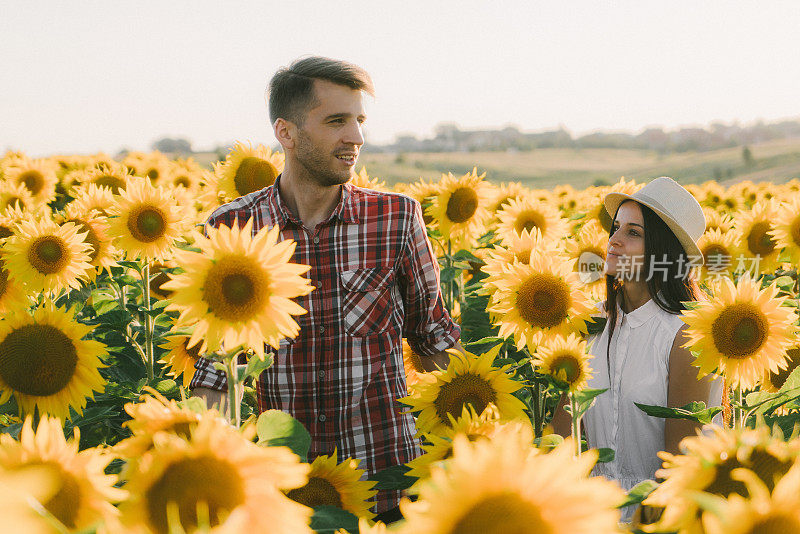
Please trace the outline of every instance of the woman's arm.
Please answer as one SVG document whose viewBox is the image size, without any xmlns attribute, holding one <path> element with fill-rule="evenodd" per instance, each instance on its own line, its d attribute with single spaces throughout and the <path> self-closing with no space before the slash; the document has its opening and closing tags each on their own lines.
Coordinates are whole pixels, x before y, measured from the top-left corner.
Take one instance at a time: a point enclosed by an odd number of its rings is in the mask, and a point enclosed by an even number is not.
<svg viewBox="0 0 800 534">
<path fill-rule="evenodd" d="M 551 422 L 555 434 L 558 434 L 565 438 L 571 437 L 571 425 L 572 421 L 570 416 L 564 409 L 565 404 L 566 406 L 567 394 L 562 394 L 556 407 L 553 418 Z"/>
<path fill-rule="evenodd" d="M 707 403 L 709 398 L 711 383 L 708 377 L 701 380 L 697 380 L 698 369 L 690 364 L 694 361 L 694 357 L 687 348 L 682 347 L 688 340 L 684 332 L 687 325 L 683 325 L 677 333 L 670 353 L 668 381 L 668 407 L 679 407 L 694 401 L 702 401 Z M 679 454 L 678 444 L 684 438 L 691 435 L 695 435 L 700 425 L 691 421 L 676 419 L 665 419 L 665 450 L 673 454 Z"/>
</svg>

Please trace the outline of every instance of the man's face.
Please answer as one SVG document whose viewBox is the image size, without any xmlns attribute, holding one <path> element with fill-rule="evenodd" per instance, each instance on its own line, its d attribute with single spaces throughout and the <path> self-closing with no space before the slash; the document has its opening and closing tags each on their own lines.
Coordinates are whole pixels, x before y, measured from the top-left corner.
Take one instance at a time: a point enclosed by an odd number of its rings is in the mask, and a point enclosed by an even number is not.
<svg viewBox="0 0 800 534">
<path fill-rule="evenodd" d="M 323 80 L 314 80 L 316 106 L 307 111 L 303 124 L 298 126 L 297 137 L 294 153 L 296 159 L 320 185 L 329 186 L 343 184 L 350 179 L 358 157 L 360 149 L 364 142 L 362 127 L 366 118 L 361 92 Z"/>
</svg>

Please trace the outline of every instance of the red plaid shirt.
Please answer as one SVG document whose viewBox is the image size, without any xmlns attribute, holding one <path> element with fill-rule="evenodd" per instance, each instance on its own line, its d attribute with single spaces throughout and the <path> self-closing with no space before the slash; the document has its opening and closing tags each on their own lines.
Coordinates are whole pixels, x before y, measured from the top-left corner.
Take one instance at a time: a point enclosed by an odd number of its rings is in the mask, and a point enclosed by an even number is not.
<svg viewBox="0 0 800 534">
<path fill-rule="evenodd" d="M 405 463 L 420 454 L 412 415 L 403 413 L 397 399 L 407 394 L 401 340 L 404 336 L 418 355 L 433 355 L 455 345 L 461 332 L 444 307 L 440 292 L 438 265 L 427 238 L 419 202 L 399 194 L 378 192 L 344 184 L 340 201 L 330 217 L 312 230 L 306 230 L 277 194 L 280 176 L 275 185 L 243 196 L 217 209 L 207 221 L 213 226 L 232 225 L 237 218 L 241 226 L 252 217 L 254 233 L 265 226 L 279 225 L 282 239 L 292 239 L 298 243 L 291 261 L 312 266 L 308 274 L 316 290 L 295 301 L 309 312 L 296 318 L 301 328 L 297 338 L 282 341 L 271 368 L 261 374 L 257 386 L 259 409 L 280 409 L 296 417 L 311 433 L 310 458 L 337 450 L 339 458 L 356 457 L 369 476 L 387 467 Z M 220 390 L 226 389 L 226 377 L 201 358 L 190 387 L 202 386 Z M 374 510 L 379 513 L 397 506 L 401 492 L 383 491 L 377 495 Z"/>
</svg>

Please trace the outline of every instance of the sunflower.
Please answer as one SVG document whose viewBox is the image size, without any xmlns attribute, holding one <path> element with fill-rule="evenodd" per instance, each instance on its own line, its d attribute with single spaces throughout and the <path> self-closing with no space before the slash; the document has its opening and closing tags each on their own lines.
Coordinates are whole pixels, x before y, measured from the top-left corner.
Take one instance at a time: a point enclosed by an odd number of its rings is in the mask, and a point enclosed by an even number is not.
<svg viewBox="0 0 800 534">
<path fill-rule="evenodd" d="M 143 396 L 143 401 L 138 403 L 127 403 L 123 409 L 133 418 L 124 423 L 132 432 L 132 436 L 118 443 L 114 447 L 116 453 L 121 457 L 130 460 L 135 460 L 152 448 L 154 435 L 158 432 L 170 432 L 181 437 L 188 439 L 193 428 L 197 425 L 201 418 L 201 414 L 179 405 L 176 401 L 167 399 L 160 396 Z"/>
<path fill-rule="evenodd" d="M 361 170 L 357 174 L 353 174 L 350 180 L 351 184 L 358 187 L 363 188 L 380 191 L 388 191 L 385 181 L 382 181 L 376 177 L 370 177 L 367 172 L 366 167 L 362 166 Z"/>
<path fill-rule="evenodd" d="M 689 340 L 685 345 L 698 353 L 694 365 L 699 367 L 698 378 L 714 373 L 723 374 L 734 387 L 753 388 L 765 371 L 776 372 L 784 365 L 787 350 L 796 340 L 796 315 L 791 308 L 782 306 L 785 299 L 777 296 L 778 290 L 774 283 L 763 290 L 747 274 L 739 279 L 737 286 L 728 278 L 721 279 L 719 294 L 712 300 L 698 302 L 694 309 L 683 311 L 682 318 L 690 327 L 686 330 Z"/>
<path fill-rule="evenodd" d="M 432 180 L 429 183 L 420 177 L 419 181 L 409 184 L 400 182 L 395 185 L 395 191 L 404 194 L 417 201 L 424 207 L 426 203 L 430 203 L 439 193 L 439 183 Z M 425 221 L 427 225 L 433 220 L 429 215 L 425 215 Z"/>
<path fill-rule="evenodd" d="M 167 351 L 162 357 L 160 361 L 171 370 L 166 374 L 176 377 L 183 376 L 182 380 L 184 387 L 188 388 L 194 375 L 195 369 L 194 365 L 200 359 L 200 345 L 196 344 L 190 347 L 187 346 L 190 336 L 184 335 L 172 335 L 167 338 L 165 343 L 159 346 Z"/>
<path fill-rule="evenodd" d="M 86 405 L 86 398 L 93 395 L 92 391 L 103 392 L 105 385 L 98 369 L 103 366 L 101 358 L 107 355 L 106 346 L 97 340 L 82 339 L 95 328 L 76 322 L 72 311 L 56 307 L 51 301 L 30 314 L 22 307 L 10 311 L 0 324 L 0 404 L 6 402 L 13 394 L 22 412 L 33 413 L 34 409 L 65 419 L 70 418 L 70 407 L 80 414 Z"/>
<path fill-rule="evenodd" d="M 5 314 L 10 313 L 12 309 L 27 308 L 29 300 L 21 284 L 14 280 L 10 279 L 9 274 L 4 265 L 3 254 L 0 250 L 0 313 Z"/>
<path fill-rule="evenodd" d="M 703 263 L 701 271 L 703 278 L 726 276 L 732 276 L 738 264 L 741 253 L 739 248 L 740 238 L 737 230 L 731 230 L 724 233 L 717 228 L 712 230 L 706 230 L 697 242 L 698 247 L 703 255 Z"/>
<path fill-rule="evenodd" d="M 461 415 L 464 407 L 469 405 L 480 415 L 491 403 L 496 406 L 502 420 L 508 421 L 526 417 L 524 412 L 525 404 L 512 394 L 522 388 L 523 384 L 510 378 L 507 374 L 510 364 L 499 368 L 492 365 L 500 346 L 482 355 L 450 350 L 451 356 L 450 362 L 446 370 L 434 371 L 430 374 L 435 379 L 419 383 L 411 388 L 411 395 L 398 400 L 410 407 L 410 412 L 420 412 L 417 418 L 417 428 L 420 433 L 440 433 L 451 427 L 454 422 L 450 416 L 457 417 Z"/>
<path fill-rule="evenodd" d="M 304 486 L 291 490 L 286 493 L 290 499 L 311 508 L 324 505 L 333 506 L 349 512 L 357 516 L 372 519 L 375 515 L 369 510 L 371 503 L 367 501 L 376 494 L 377 490 L 371 489 L 376 483 L 372 481 L 360 480 L 364 470 L 357 468 L 359 461 L 351 458 L 338 463 L 336 449 L 332 455 L 319 455 L 311 464 L 311 469 L 308 475 L 308 481 Z"/>
<path fill-rule="evenodd" d="M 426 212 L 433 220 L 435 226 L 441 233 L 446 241 L 453 242 L 461 242 L 468 241 L 476 237 L 483 231 L 484 223 L 489 215 L 486 197 L 489 186 L 484 180 L 485 173 L 478 175 L 475 167 L 473 171 L 457 178 L 450 174 L 444 175 L 437 186 L 438 194 L 434 197 L 433 202 Z"/>
<path fill-rule="evenodd" d="M 303 314 L 305 310 L 290 299 L 309 294 L 313 289 L 309 280 L 301 276 L 311 267 L 289 262 L 296 246 L 293 240 L 278 241 L 279 227 L 263 228 L 252 237 L 252 218 L 242 228 L 222 226 L 207 229 L 208 239 L 196 232 L 195 244 L 202 252 L 179 251 L 177 262 L 185 271 L 163 285 L 163 289 L 174 290 L 173 301 L 166 309 L 181 311 L 179 321 L 183 324 L 196 325 L 188 345 L 193 346 L 202 340 L 200 352 L 211 352 L 219 349 L 232 350 L 241 345 L 251 348 L 263 359 L 265 342 L 277 349 L 281 338 L 296 336 L 300 328 L 291 316 Z"/>
<path fill-rule="evenodd" d="M 403 360 L 406 377 L 407 388 L 419 382 L 430 378 L 429 374 L 422 365 L 421 356 L 412 349 L 405 338 L 402 340 L 403 354 Z"/>
<path fill-rule="evenodd" d="M 182 231 L 185 223 L 182 211 L 162 188 L 152 186 L 147 179 L 131 177 L 125 190 L 120 193 L 109 211 L 118 216 L 110 221 L 110 233 L 116 237 L 116 246 L 125 251 L 128 258 L 142 257 L 148 260 L 161 259 L 171 254 L 171 247 Z"/>
<path fill-rule="evenodd" d="M 86 271 L 93 267 L 89 264 L 91 246 L 84 240 L 85 236 L 75 224 L 69 223 L 59 226 L 50 220 L 35 221 L 36 219 L 23 221 L 18 224 L 14 235 L 8 238 L 4 246 L 4 261 L 10 277 L 25 287 L 30 293 L 56 293 L 63 289 L 80 288 L 82 279 L 86 279 Z"/>
<path fill-rule="evenodd" d="M 273 184 L 278 175 L 283 171 L 285 154 L 278 152 L 273 153 L 270 148 L 260 144 L 255 148 L 237 141 L 222 164 L 215 164 L 215 174 L 217 178 L 217 191 L 228 201 L 262 189 Z"/>
<path fill-rule="evenodd" d="M 787 355 L 786 368 L 781 368 L 776 372 L 766 371 L 761 382 L 761 391 L 777 392 L 782 388 L 789 376 L 800 364 L 800 345 L 795 345 L 787 351 Z"/>
<path fill-rule="evenodd" d="M 587 214 L 587 220 L 595 220 L 600 223 L 601 227 L 607 231 L 611 229 L 612 219 L 615 214 L 609 214 L 605 207 L 604 198 L 608 193 L 614 192 L 626 194 L 630 195 L 642 188 L 645 184 L 637 184 L 635 180 L 626 181 L 622 176 L 619 181 L 609 187 L 603 187 L 591 188 L 589 191 L 593 193 L 591 196 L 593 202 Z"/>
<path fill-rule="evenodd" d="M 499 221 L 497 233 L 505 243 L 511 235 L 520 235 L 523 230 L 531 231 L 536 228 L 546 240 L 558 241 L 566 235 L 567 227 L 565 220 L 561 218 L 558 210 L 546 203 L 524 197 L 518 200 L 513 199 L 502 209 L 497 214 Z"/>
<path fill-rule="evenodd" d="M 27 160 L 5 170 L 5 180 L 13 184 L 21 184 L 25 186 L 30 193 L 35 204 L 40 205 L 46 204 L 55 198 L 56 192 L 56 185 L 58 181 L 56 174 L 58 166 L 50 160 L 45 159 Z"/>
<path fill-rule="evenodd" d="M 167 534 L 178 526 L 191 533 L 206 520 L 213 532 L 241 532 L 246 531 L 284 533 L 311 532 L 308 526 L 312 510 L 287 498 L 281 491 L 299 487 L 306 483 L 309 465 L 300 463 L 298 457 L 283 447 L 261 447 L 249 441 L 213 412 L 207 412 L 190 432 L 189 440 L 168 432 L 158 432 L 153 437 L 153 447 L 141 456 L 129 474 L 126 487 L 131 497 L 120 506 L 126 532 Z"/>
<path fill-rule="evenodd" d="M 82 213 L 87 213 L 94 211 L 102 216 L 106 216 L 110 215 L 109 209 L 114 203 L 115 195 L 109 187 L 101 186 L 91 183 L 86 185 L 82 185 L 76 188 L 72 192 L 74 200 L 68 205 Z"/>
<path fill-rule="evenodd" d="M 782 205 L 778 211 L 773 228 L 770 233 L 779 248 L 783 249 L 789 254 L 790 262 L 794 265 L 800 264 L 800 196 L 794 195 L 790 201 Z"/>
<path fill-rule="evenodd" d="M 529 264 L 513 263 L 494 283 L 496 290 L 493 296 L 493 304 L 489 309 L 495 322 L 500 324 L 499 336 L 506 337 L 513 335 L 519 349 L 534 342 L 546 331 L 564 333 L 587 331 L 586 324 L 595 308 L 580 286 L 580 281 L 566 257 L 533 251 Z"/>
<path fill-rule="evenodd" d="M 9 532 L 23 532 L 27 534 L 60 534 L 66 529 L 40 504 L 51 499 L 57 491 L 58 480 L 53 470 L 43 466 L 8 471 L 0 470 L 0 515 L 3 527 Z"/>
<path fill-rule="evenodd" d="M 734 222 L 730 215 L 708 207 L 702 207 L 707 222 L 706 227 L 706 232 L 717 229 L 724 234 L 734 229 Z"/>
<path fill-rule="evenodd" d="M 407 521 L 399 532 L 413 534 L 423 532 L 427 534 L 466 533 L 497 534 L 512 532 L 591 534 L 618 533 L 619 512 L 614 508 L 624 499 L 624 494 L 616 484 L 599 477 L 587 478 L 598 456 L 593 450 L 575 459 L 570 450 L 570 439 L 546 455 L 534 448 L 516 432 L 501 432 L 491 440 L 469 441 L 464 435 L 456 436 L 453 444 L 454 454 L 444 467 L 433 467 L 430 479 L 421 483 L 415 491 L 419 498 L 414 502 L 404 499 L 399 505 Z M 529 429 L 526 438 L 531 438 Z"/>
<path fill-rule="evenodd" d="M 521 200 L 530 196 L 530 191 L 519 182 L 511 182 L 507 184 L 504 183 L 499 186 L 494 193 L 492 201 L 489 205 L 489 211 L 494 214 L 508 207 L 512 200 Z"/>
<path fill-rule="evenodd" d="M 592 370 L 588 362 L 593 356 L 587 353 L 587 344 L 577 336 L 571 334 L 567 337 L 559 335 L 548 336 L 537 347 L 531 363 L 540 373 L 550 376 L 556 380 L 565 384 L 570 391 L 574 392 L 586 388 L 588 380 L 592 378 Z"/>
<path fill-rule="evenodd" d="M 592 219 L 582 226 L 575 239 L 568 240 L 566 246 L 566 254 L 573 263 L 573 270 L 578 273 L 580 281 L 584 284 L 584 290 L 595 300 L 601 300 L 605 294 L 605 278 L 603 271 L 608 241 L 608 234 L 602 228 L 596 220 Z"/>
<path fill-rule="evenodd" d="M 149 153 L 147 158 L 142 161 L 142 165 L 138 169 L 138 174 L 143 177 L 148 178 L 153 185 L 160 185 L 167 180 L 169 172 L 169 160 L 159 152 L 156 151 Z"/>
<path fill-rule="evenodd" d="M 735 494 L 725 501 L 718 501 L 713 511 L 703 512 L 703 525 L 705 534 L 786 534 L 800 531 L 800 464 L 796 464 L 789 471 L 775 486 L 772 493 L 756 475 L 747 469 L 734 470 L 731 477 L 740 481 L 746 486 L 751 497 L 747 500 Z"/>
<path fill-rule="evenodd" d="M 471 405 L 464 405 L 461 416 L 455 419 L 452 414 L 448 414 L 452 426 L 443 430 L 440 434 L 430 433 L 424 435 L 423 454 L 406 463 L 410 469 L 406 475 L 418 479 L 417 484 L 430 476 L 431 467 L 439 462 L 452 458 L 453 448 L 452 444 L 456 435 L 464 435 L 471 441 L 482 439 L 490 439 L 501 427 L 507 423 L 500 421 L 499 410 L 493 405 L 489 405 L 481 414 L 477 414 Z"/>
<path fill-rule="evenodd" d="M 59 220 L 59 224 L 72 223 L 78 227 L 78 231 L 85 236 L 84 241 L 90 245 L 89 256 L 89 262 L 92 267 L 89 272 L 91 276 L 95 274 L 98 268 L 109 270 L 112 266 L 116 265 L 115 256 L 117 252 L 108 234 L 108 219 L 93 212 L 84 212 L 72 204 L 68 204 L 65 209 L 65 213 Z"/>
<path fill-rule="evenodd" d="M 681 442 L 682 456 L 660 451 L 659 456 L 663 461 L 663 468 L 656 472 L 656 476 L 665 480 L 643 503 L 649 506 L 658 506 L 666 508 L 661 518 L 653 527 L 655 531 L 690 531 L 691 527 L 697 528 L 700 516 L 697 501 L 691 497 L 692 492 L 702 492 L 727 499 L 734 495 L 748 497 L 748 487 L 731 475 L 735 469 L 748 468 L 771 490 L 790 469 L 798 457 L 797 447 L 785 442 L 781 431 L 776 428 L 774 434 L 767 426 L 760 426 L 754 429 L 732 429 L 710 424 L 708 433 L 686 438 Z"/>
<path fill-rule="evenodd" d="M 701 192 L 697 197 L 701 205 L 707 206 L 716 209 L 720 204 L 726 193 L 725 189 L 716 182 L 712 181 L 706 181 L 701 186 Z"/>
<path fill-rule="evenodd" d="M 773 203 L 769 202 L 761 202 L 754 205 L 750 210 L 739 212 L 736 218 L 736 228 L 740 231 L 741 239 L 741 247 L 751 262 L 749 269 L 755 277 L 763 273 L 772 273 L 778 265 L 778 259 L 780 250 L 772 236 L 777 213 Z"/>
<path fill-rule="evenodd" d="M 171 187 L 181 187 L 188 191 L 196 191 L 200 189 L 200 185 L 206 178 L 208 171 L 190 157 L 185 159 L 178 159 L 172 162 L 167 176 L 163 178 L 162 183 L 169 185 Z"/>
<path fill-rule="evenodd" d="M 0 213 L 11 207 L 16 207 L 20 209 L 30 209 L 34 207 L 35 203 L 31 194 L 24 184 L 5 181 L 0 181 Z"/>
<path fill-rule="evenodd" d="M 109 189 L 116 196 L 126 189 L 128 180 L 131 175 L 128 168 L 118 163 L 111 164 L 104 164 L 98 167 L 91 168 L 84 171 L 76 177 L 79 184 L 77 188 L 87 188 L 91 185 Z"/>
<path fill-rule="evenodd" d="M 72 532 L 85 530 L 99 522 L 111 520 L 118 514 L 112 503 L 122 500 L 126 493 L 114 486 L 118 477 L 104 474 L 104 470 L 114 457 L 101 448 L 91 448 L 78 452 L 78 436 L 68 442 L 65 438 L 60 420 L 43 414 L 34 433 L 32 416 L 28 416 L 23 425 L 18 442 L 7 434 L 0 435 L 0 467 L 6 471 L 19 472 L 32 468 L 45 470 L 55 481 L 56 491 L 42 506 Z"/>
</svg>

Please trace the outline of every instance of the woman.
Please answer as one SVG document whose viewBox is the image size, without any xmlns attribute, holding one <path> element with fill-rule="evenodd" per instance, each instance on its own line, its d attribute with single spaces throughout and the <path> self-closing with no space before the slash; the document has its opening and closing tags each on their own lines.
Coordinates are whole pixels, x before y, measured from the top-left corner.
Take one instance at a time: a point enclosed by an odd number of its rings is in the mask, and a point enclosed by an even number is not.
<svg viewBox="0 0 800 534">
<path fill-rule="evenodd" d="M 680 319 L 683 303 L 700 299 L 702 294 L 689 268 L 702 263 L 702 255 L 695 243 L 705 231 L 705 217 L 699 204 L 690 193 L 671 178 L 663 177 L 654 180 L 632 195 L 612 193 L 604 198 L 605 207 L 613 217 L 605 263 L 607 298 L 600 310 L 607 320 L 604 330 L 591 343 L 593 377 L 588 387 L 608 390 L 599 396 L 584 418 L 586 433 L 590 447 L 614 449 L 615 461 L 596 465 L 594 473 L 617 481 L 627 491 L 643 480 L 653 477 L 662 464 L 656 453 L 662 450 L 677 453 L 679 441 L 695 432 L 697 425 L 689 421 L 649 417 L 633 403 L 678 407 L 698 399 L 718 406 L 720 402 L 720 387 L 707 380 L 698 381 L 690 351 L 683 347 L 685 323 Z M 563 417 L 553 422 L 557 430 L 563 430 Z M 633 506 L 623 512 L 623 520 L 628 520 L 633 511 Z"/>
</svg>

